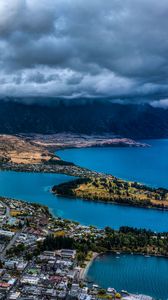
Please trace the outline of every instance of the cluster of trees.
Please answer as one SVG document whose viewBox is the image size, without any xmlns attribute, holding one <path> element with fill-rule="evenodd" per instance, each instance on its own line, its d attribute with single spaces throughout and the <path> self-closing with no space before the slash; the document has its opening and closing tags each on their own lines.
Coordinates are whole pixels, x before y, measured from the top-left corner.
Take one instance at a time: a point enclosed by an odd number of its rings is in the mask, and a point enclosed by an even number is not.
<svg viewBox="0 0 168 300">
<path fill-rule="evenodd" d="M 87 241 L 83 239 L 77 241 L 72 238 L 67 237 L 63 236 L 54 237 L 53 235 L 49 235 L 44 241 L 43 244 L 39 245 L 40 252 L 41 251 L 47 250 L 54 251 L 52 250 L 67 249 L 72 249 L 77 250 L 77 259 L 79 263 L 82 263 L 85 259 L 87 255 L 89 250 L 93 249 L 94 246 L 91 241 Z"/>
<path fill-rule="evenodd" d="M 81 178 L 71 181 L 60 184 L 53 187 L 52 190 L 53 192 L 63 196 L 65 195 L 68 196 L 74 196 L 74 191 L 72 190 L 76 189 L 79 185 L 84 184 L 91 182 L 91 179 L 87 178 Z"/>
<path fill-rule="evenodd" d="M 51 158 L 51 159 L 47 161 L 45 159 L 44 162 L 46 164 L 56 165 L 65 166 L 74 166 L 74 163 L 62 160 L 57 160 L 53 158 Z"/>
<path fill-rule="evenodd" d="M 125 226 L 118 230 L 114 230 L 107 226 L 104 231 L 104 235 L 100 237 L 76 240 L 72 238 L 66 237 L 55 237 L 52 235 L 48 236 L 42 244 L 39 244 L 39 252 L 46 250 L 69 249 L 77 249 L 77 258 L 80 264 L 84 261 L 89 251 L 98 252 L 114 251 L 118 251 L 132 253 L 143 253 L 168 256 L 168 233 L 155 233 L 149 230 L 132 228 Z"/>
<path fill-rule="evenodd" d="M 5 157 L 0 157 L 0 164 L 6 163 L 9 162 L 9 158 Z"/>
<path fill-rule="evenodd" d="M 74 249 L 75 245 L 74 244 L 74 240 L 71 238 L 62 236 L 54 237 L 53 235 L 49 235 L 44 241 L 42 245 L 41 246 L 41 250 L 49 250 L 51 251 L 61 249 Z"/>
<path fill-rule="evenodd" d="M 152 204 L 150 200 L 148 199 L 146 199 L 142 201 L 135 198 L 133 198 L 129 196 L 124 198 L 119 196 L 116 199 L 115 197 L 115 202 L 119 204 L 132 205 L 132 206 L 143 207 L 148 207 L 152 206 Z"/>
<path fill-rule="evenodd" d="M 100 201 L 113 202 L 141 207 L 154 207 L 162 209 L 165 209 L 167 203 L 163 202 L 157 203 L 152 200 L 162 200 L 160 201 L 168 200 L 168 190 L 164 189 L 156 189 L 134 182 L 129 182 L 121 181 L 116 178 L 109 180 L 109 178 L 103 177 L 97 178 L 82 178 L 55 186 L 53 188 L 53 192 L 63 196 L 78 196 L 89 200 Z M 79 187 L 83 184 L 86 184 L 86 188 L 87 189 L 83 189 L 76 194 L 75 189 Z M 89 183 L 91 184 L 91 188 L 87 185 Z M 141 196 L 144 196 L 142 201 Z"/>
<path fill-rule="evenodd" d="M 15 246 L 8 250 L 7 251 L 7 255 L 12 256 L 17 256 L 24 252 L 26 248 L 25 248 L 24 244 L 20 244 L 16 246 Z"/>
<path fill-rule="evenodd" d="M 105 231 L 106 235 L 104 239 L 101 240 L 101 246 L 102 246 L 109 250 L 114 250 L 118 249 L 122 251 L 142 253 L 159 254 L 167 256 L 168 252 L 168 233 L 153 233 L 152 231 L 143 229 L 139 229 L 127 227 L 122 227 L 118 230 L 120 231 L 115 231 L 112 229 L 106 226 Z"/>
<path fill-rule="evenodd" d="M 155 233 L 149 230 L 132 228 L 125 226 L 118 230 L 114 230 L 110 227 L 106 227 L 103 235 L 99 236 L 91 237 L 78 239 L 78 240 L 64 236 L 56 236 L 50 235 L 42 242 L 38 243 L 38 247 L 32 252 L 28 251 L 23 245 L 19 245 L 13 248 L 8 251 L 8 255 L 17 255 L 24 252 L 28 260 L 30 260 L 35 256 L 39 255 L 43 251 L 48 250 L 52 251 L 64 248 L 65 249 L 73 249 L 77 250 L 77 258 L 78 262 L 82 265 L 85 260 L 88 253 L 90 251 L 101 253 L 102 252 L 112 251 L 116 252 L 117 251 L 131 253 L 138 253 L 168 256 L 168 233 Z"/>
</svg>

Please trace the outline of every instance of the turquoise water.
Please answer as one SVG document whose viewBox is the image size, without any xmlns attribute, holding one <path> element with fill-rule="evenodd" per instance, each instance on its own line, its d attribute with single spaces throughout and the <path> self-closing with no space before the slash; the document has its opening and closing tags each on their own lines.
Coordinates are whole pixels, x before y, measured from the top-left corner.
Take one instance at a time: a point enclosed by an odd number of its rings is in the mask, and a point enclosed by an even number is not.
<svg viewBox="0 0 168 300">
<path fill-rule="evenodd" d="M 73 179 L 69 176 L 56 174 L 28 173 L 6 172 L 0 172 L 0 195 L 33 202 L 37 202 L 48 206 L 54 215 L 73 220 L 88 225 L 92 224 L 102 228 L 106 226 L 110 226 L 116 229 L 123 225 L 142 228 L 150 229 L 154 231 L 168 231 L 168 212 L 108 204 L 54 196 L 50 191 L 52 186 Z M 155 186 L 168 187 L 168 177 L 167 173 L 168 167 L 168 158 L 167 154 L 168 146 L 168 140 L 163 140 L 159 141 L 150 141 L 152 148 L 94 148 L 82 149 L 71 149 L 57 152 L 62 158 L 96 170 L 114 174 L 119 177 L 142 182 Z M 112 286 L 118 290 L 125 289 L 134 293 L 142 293 L 150 295 L 158 299 L 164 300 L 168 299 L 168 286 L 167 282 L 168 266 L 168 260 L 154 257 L 148 258 L 142 256 L 128 255 L 121 255 L 117 256 L 108 254 L 95 259 L 88 272 L 89 279 L 104 287 Z"/>
<path fill-rule="evenodd" d="M 0 195 L 17 199 L 20 199 L 32 202 L 37 202 L 48 206 L 53 213 L 57 216 L 77 221 L 83 224 L 88 225 L 92 224 L 102 228 L 106 226 L 110 226 L 116 229 L 123 225 L 134 227 L 150 229 L 154 231 L 168 231 L 168 212 L 131 207 L 88 201 L 78 199 L 59 197 L 53 195 L 50 191 L 52 186 L 72 179 L 72 177 L 64 175 L 54 174 L 30 173 L 6 172 L 0 172 Z"/>
<path fill-rule="evenodd" d="M 154 140 L 144 141 L 152 146 L 149 148 L 128 148 L 119 147 L 115 148 L 110 147 L 102 148 L 95 148 L 69 149 L 57 151 L 57 153 L 62 159 L 70 161 L 81 166 L 89 168 L 98 171 L 107 173 L 112 174 L 120 178 L 141 182 L 152 186 L 168 188 L 168 139 L 166 140 Z"/>
<path fill-rule="evenodd" d="M 123 289 L 133 293 L 140 293 L 144 294 L 149 295 L 157 299 L 168 300 L 168 286 L 167 282 L 168 278 L 168 260 L 164 258 L 151 257 L 149 258 L 139 255 L 125 255 L 123 254 L 119 255 L 105 254 L 95 259 L 89 269 L 87 274 L 87 278 L 97 284 L 105 288 L 109 287 L 113 287 L 119 291 Z"/>
</svg>

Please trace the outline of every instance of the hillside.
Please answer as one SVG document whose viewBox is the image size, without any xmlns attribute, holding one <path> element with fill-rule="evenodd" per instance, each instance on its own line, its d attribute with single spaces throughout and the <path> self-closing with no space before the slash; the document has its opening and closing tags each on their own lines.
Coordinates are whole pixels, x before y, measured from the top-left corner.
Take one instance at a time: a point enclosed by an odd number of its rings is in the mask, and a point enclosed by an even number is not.
<svg viewBox="0 0 168 300">
<path fill-rule="evenodd" d="M 60 184 L 53 187 L 53 192 L 58 195 L 66 197 L 66 196 L 71 197 L 86 199 L 94 201 L 110 202 L 124 204 L 141 207 L 154 207 L 163 209 L 168 207 L 168 190 L 160 188 L 156 189 L 134 182 L 128 182 L 121 179 L 118 179 L 112 176 L 110 177 L 97 176 L 97 178 L 94 177 L 90 178 L 82 178 L 72 181 Z"/>
<path fill-rule="evenodd" d="M 52 154 L 46 149 L 45 149 L 41 146 L 34 144 L 30 141 L 29 141 L 25 138 L 19 136 L 5 135 L 0 135 L 0 163 L 10 162 L 16 164 L 37 164 L 48 161 L 52 158 L 53 160 L 53 154 Z M 54 159 L 58 161 L 58 159 L 55 155 Z"/>
<path fill-rule="evenodd" d="M 107 101 L 101 102 L 85 102 L 80 106 L 77 101 L 70 105 L 68 105 L 60 100 L 56 106 L 45 106 L 34 104 L 27 105 L 12 101 L 4 101 L 0 100 L 0 133 L 4 134 L 29 133 L 33 132 L 35 133 L 48 134 L 60 132 L 67 132 L 87 134 L 99 134 L 108 133 L 125 137 L 137 139 L 150 138 L 164 138 L 168 137 L 168 111 L 160 108 L 155 108 L 148 105 L 137 105 L 129 104 L 125 105 L 117 104 L 113 104 Z"/>
</svg>

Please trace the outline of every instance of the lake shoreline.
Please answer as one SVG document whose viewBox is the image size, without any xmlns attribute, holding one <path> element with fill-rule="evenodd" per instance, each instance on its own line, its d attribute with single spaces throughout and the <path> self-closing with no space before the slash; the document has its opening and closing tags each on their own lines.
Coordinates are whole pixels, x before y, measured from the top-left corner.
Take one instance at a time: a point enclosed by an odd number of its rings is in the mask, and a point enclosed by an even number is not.
<svg viewBox="0 0 168 300">
<path fill-rule="evenodd" d="M 122 255 L 129 255 L 140 256 L 144 257 L 148 259 L 153 258 L 163 258 L 168 260 L 168 256 L 162 255 L 155 255 L 153 254 L 149 255 L 144 253 L 138 252 L 140 253 L 133 253 L 135 252 L 130 253 L 125 251 L 117 250 L 119 251 L 115 250 L 117 251 L 109 251 L 98 253 L 97 252 L 93 253 L 93 254 L 90 260 L 89 261 L 85 261 L 86 265 L 85 267 L 80 270 L 79 279 L 79 280 L 84 282 L 87 284 L 91 283 L 94 284 L 98 284 L 97 282 L 93 280 L 90 281 L 87 277 L 90 269 L 95 260 L 100 257 L 100 258 L 104 256 L 111 255 L 117 255 L 119 258 L 121 254 Z M 128 293 L 131 294 L 133 293 Z"/>
<path fill-rule="evenodd" d="M 1 164 L 0 169 L 0 171 L 4 172 L 8 172 L 27 173 L 41 173 L 48 174 L 62 174 L 67 176 L 71 176 L 73 180 L 76 177 L 101 176 L 109 178 L 113 178 L 113 175 L 109 175 L 86 169 L 85 169 L 81 167 L 76 171 L 72 172 L 65 172 L 65 171 L 61 169 L 56 171 L 57 170 L 51 169 L 44 170 L 38 169 L 31 169 L 32 166 L 28 166 L 27 170 L 24 165 L 20 166 L 12 166 L 12 169 L 9 165 L 9 167 L 4 166 L 4 168 Z M 168 211 L 168 207 L 161 208 L 154 206 L 142 206 L 125 203 L 121 203 L 113 201 L 94 200 L 80 197 L 76 197 L 70 196 L 68 194 L 68 198 L 77 199 L 79 199 L 83 201 L 91 201 L 91 202 L 115 205 L 130 207 L 153 210 L 164 211 L 162 212 Z M 52 190 L 51 188 L 51 193 L 55 194 Z M 62 195 L 57 194 L 60 198 Z M 81 174 L 81 172 L 85 172 L 85 174 Z M 125 180 L 123 181 L 130 182 L 126 180 Z"/>
<path fill-rule="evenodd" d="M 167 201 L 168 194 L 168 190 L 159 188 L 160 189 L 150 188 L 145 185 L 112 177 L 105 177 L 101 176 L 96 178 L 78 178 L 68 182 L 55 185 L 52 189 L 53 194 L 59 196 L 90 201 L 97 203 L 114 204 L 130 206 L 140 208 L 145 208 L 152 209 L 150 208 L 158 209 L 162 211 L 168 210 L 168 199 Z"/>
<path fill-rule="evenodd" d="M 133 252 L 123 250 L 120 248 L 113 250 L 107 250 L 103 252 L 92 252 L 92 255 L 90 259 L 84 261 L 84 265 L 86 262 L 86 266 L 83 268 L 82 268 L 85 273 L 86 273 L 86 267 L 88 270 L 88 265 L 90 266 L 91 264 L 97 257 L 102 256 L 108 254 L 114 254 L 121 255 L 119 254 L 137 255 L 153 257 L 159 257 L 168 259 L 168 255 L 156 254 L 140 252 L 131 251 Z M 4 199 L 14 201 L 12 200 L 17 201 L 27 205 L 34 206 L 39 205 L 37 206 L 45 208 L 48 215 L 50 217 L 56 220 L 57 219 L 59 219 L 66 223 L 67 219 L 63 218 L 64 217 L 55 216 L 48 206 L 37 202 L 30 202 L 22 199 L 18 199 L 4 196 L 0 196 L 0 201 L 3 201 Z M 99 230 L 101 232 L 105 232 L 105 229 L 99 229 L 96 225 L 95 228 Z M 75 224 L 76 222 L 72 220 L 67 220 L 71 222 L 69 223 Z M 87 225 L 85 226 L 89 228 L 92 225 Z M 82 277 L 84 277 L 84 274 L 82 273 L 83 274 Z M 146 229 L 145 229 L 146 231 L 148 230 Z M 166 234 L 166 233 L 167 232 L 163 233 Z M 119 230 L 114 230 L 117 231 Z"/>
<path fill-rule="evenodd" d="M 162 259 L 166 259 L 163 264 L 167 264 L 168 257 L 164 256 L 154 255 L 144 255 L 141 253 L 137 253 L 117 252 L 107 251 L 99 254 L 91 261 L 86 270 L 84 281 L 87 284 L 93 285 L 94 284 L 101 288 L 106 289 L 112 287 L 116 289 L 119 293 L 124 289 L 131 295 L 139 294 L 148 295 L 152 297 L 152 299 L 160 299 L 154 296 L 156 291 L 159 295 L 160 291 L 151 289 L 150 291 L 147 291 L 149 282 L 146 284 L 143 280 L 147 279 L 148 282 L 149 280 L 145 277 L 149 274 L 146 274 L 145 268 L 143 269 L 144 273 L 144 279 L 142 279 L 138 274 L 138 272 L 134 266 L 137 261 L 137 267 L 139 271 L 140 265 L 143 263 L 148 265 L 151 272 L 152 272 L 151 267 L 158 262 L 163 263 Z M 133 275 L 135 271 L 135 280 L 139 279 L 139 288 L 135 289 L 130 280 L 130 276 L 134 276 Z M 129 281 L 129 287 L 125 280 L 125 274 L 121 276 L 122 280 L 117 276 L 119 272 L 123 273 L 125 269 L 127 276 L 127 281 Z M 155 284 L 157 284 L 157 278 L 158 274 L 154 276 Z M 132 268 L 129 273 L 128 268 Z M 108 270 L 108 276 L 106 275 Z M 133 263 L 133 266 L 130 264 Z M 117 277 L 117 279 L 114 278 Z"/>
<path fill-rule="evenodd" d="M 131 205 L 124 203 L 119 203 L 110 201 L 94 200 L 89 199 L 85 198 L 82 198 L 70 196 L 68 195 L 67 197 L 65 196 L 60 195 L 56 193 L 54 193 L 51 189 L 51 193 L 56 195 L 60 197 L 60 198 L 62 197 L 66 197 L 67 199 L 69 198 L 78 200 L 79 199 L 83 201 L 87 201 L 96 203 L 100 203 L 108 205 L 108 204 L 113 205 L 119 206 L 130 207 L 142 209 L 149 210 L 154 210 L 166 212 L 168 211 L 168 207 L 166 208 L 158 208 L 153 206 L 149 207 L 151 206 L 145 206 L 147 207 L 143 206 L 133 205 L 129 204 Z"/>
<path fill-rule="evenodd" d="M 18 164 L 4 163 L 0 165 L 0 171 L 12 171 L 16 172 L 33 173 L 39 173 L 64 174 L 69 176 L 76 177 L 86 178 L 95 177 L 102 177 L 111 179 L 122 180 L 117 178 L 110 174 L 106 174 L 94 171 L 75 165 L 71 166 L 61 165 L 48 165 L 44 164 L 32 165 Z M 161 211 L 168 211 L 168 207 L 157 207 L 157 205 L 152 205 L 146 206 L 139 204 L 130 203 L 126 203 L 111 201 L 105 201 L 97 199 L 87 199 L 87 197 L 80 197 L 82 200 L 91 201 L 98 203 L 121 205 L 131 207 L 154 209 Z M 123 180 L 123 182 L 129 182 L 131 181 L 126 180 Z M 79 198 L 79 197 L 73 197 L 75 198 Z"/>
<path fill-rule="evenodd" d="M 93 252 L 92 255 L 93 256 L 89 259 L 91 260 L 87 260 L 84 262 L 85 266 L 85 267 L 81 269 L 79 277 L 80 277 L 80 280 L 85 280 L 85 279 L 87 275 L 87 273 L 90 267 L 93 262 L 100 254 L 101 253 Z"/>
<path fill-rule="evenodd" d="M 110 254 L 113 255 L 128 255 L 143 256 L 147 258 L 154 257 L 159 258 L 163 258 L 168 259 L 168 254 L 167 256 L 163 255 L 159 255 L 149 254 L 149 255 L 145 253 L 138 252 L 134 252 L 130 253 L 130 252 L 123 251 L 120 249 L 117 251 L 108 251 L 99 253 L 97 252 L 93 252 L 92 257 L 91 256 L 90 260 L 86 260 L 84 263 L 85 265 L 86 266 L 81 268 L 79 278 L 84 281 L 87 282 L 87 274 L 91 266 L 95 260 L 99 257 Z"/>
</svg>

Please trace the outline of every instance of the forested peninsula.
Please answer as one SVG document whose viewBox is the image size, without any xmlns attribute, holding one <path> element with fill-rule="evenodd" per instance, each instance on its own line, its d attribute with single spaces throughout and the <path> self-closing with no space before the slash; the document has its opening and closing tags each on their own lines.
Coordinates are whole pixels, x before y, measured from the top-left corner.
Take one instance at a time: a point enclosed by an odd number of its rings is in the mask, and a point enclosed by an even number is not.
<svg viewBox="0 0 168 300">
<path fill-rule="evenodd" d="M 85 199 L 94 201 L 98 201 L 116 203 L 135 206 L 140 207 L 151 207 L 161 209 L 168 209 L 168 190 L 163 188 L 154 188 L 135 182 L 125 181 L 121 179 L 118 179 L 112 176 L 110 177 L 96 176 L 98 177 L 85 178 L 81 178 L 54 186 L 52 190 L 55 194 L 62 196 L 73 197 Z"/>
</svg>

